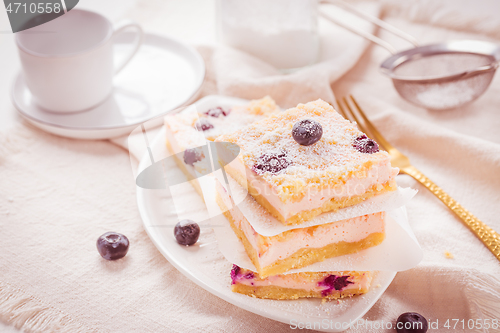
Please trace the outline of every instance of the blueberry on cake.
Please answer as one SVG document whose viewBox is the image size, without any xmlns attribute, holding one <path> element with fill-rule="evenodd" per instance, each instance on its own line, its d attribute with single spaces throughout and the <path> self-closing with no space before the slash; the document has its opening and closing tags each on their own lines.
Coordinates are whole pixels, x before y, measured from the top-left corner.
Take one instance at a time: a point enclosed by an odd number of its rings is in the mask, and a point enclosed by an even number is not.
<svg viewBox="0 0 500 333">
<path fill-rule="evenodd" d="M 283 112 L 277 113 L 241 129 L 219 136 L 215 141 L 230 142 L 239 146 L 241 152 L 234 161 L 225 166 L 225 171 L 250 193 L 259 204 L 285 225 L 298 224 L 312 219 L 322 213 L 336 210 L 357 204 L 371 197 L 397 189 L 395 179 L 399 169 L 391 167 L 389 153 L 379 150 L 378 145 L 357 129 L 356 125 L 345 119 L 334 110 L 332 106 L 321 100 L 302 104 Z"/>
</svg>

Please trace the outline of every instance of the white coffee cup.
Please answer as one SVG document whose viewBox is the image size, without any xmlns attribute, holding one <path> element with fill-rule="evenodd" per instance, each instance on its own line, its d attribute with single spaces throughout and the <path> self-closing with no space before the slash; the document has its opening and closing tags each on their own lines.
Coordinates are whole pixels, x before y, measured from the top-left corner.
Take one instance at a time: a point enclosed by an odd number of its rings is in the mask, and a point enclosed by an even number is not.
<svg viewBox="0 0 500 333">
<path fill-rule="evenodd" d="M 112 93 L 113 85 L 113 76 L 126 66 L 137 52 L 141 44 L 143 35 L 141 27 L 134 23 L 127 23 L 114 30 L 110 21 L 103 16 L 94 12 L 83 10 L 74 9 L 51 21 L 36 27 L 15 34 L 21 60 L 24 77 L 36 103 L 45 110 L 60 113 L 78 112 L 91 108 L 101 103 Z M 113 37 L 129 29 L 135 29 L 137 37 L 130 53 L 121 64 L 113 64 Z"/>
</svg>

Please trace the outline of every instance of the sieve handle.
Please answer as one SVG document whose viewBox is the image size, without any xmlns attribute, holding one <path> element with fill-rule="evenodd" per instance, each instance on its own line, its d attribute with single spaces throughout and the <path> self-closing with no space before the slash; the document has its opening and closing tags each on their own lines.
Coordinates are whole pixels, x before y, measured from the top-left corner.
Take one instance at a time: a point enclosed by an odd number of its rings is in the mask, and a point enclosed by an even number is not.
<svg viewBox="0 0 500 333">
<path fill-rule="evenodd" d="M 342 8 L 356 15 L 397 36 L 411 43 L 417 48 L 419 45 L 418 41 L 412 36 L 400 30 L 384 21 L 360 11 L 355 7 L 341 0 L 320 0 L 320 3 L 327 4 L 332 4 Z M 362 30 L 345 24 L 327 14 L 319 9 L 319 15 L 328 20 L 364 38 L 369 40 L 386 49 L 393 55 L 397 53 L 397 50 L 389 43 L 372 34 L 366 32 Z"/>
<path fill-rule="evenodd" d="M 466 78 L 480 74 L 486 73 L 488 72 L 495 71 L 499 66 L 500 59 L 488 65 L 479 67 L 473 70 L 465 72 L 461 77 L 462 78 Z"/>
</svg>

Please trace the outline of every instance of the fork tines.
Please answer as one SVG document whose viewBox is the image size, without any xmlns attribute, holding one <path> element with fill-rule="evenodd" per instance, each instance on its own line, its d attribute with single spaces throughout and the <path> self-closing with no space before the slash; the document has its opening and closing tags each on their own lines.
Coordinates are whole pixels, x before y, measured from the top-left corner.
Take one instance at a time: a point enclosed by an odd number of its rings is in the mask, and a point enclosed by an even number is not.
<svg viewBox="0 0 500 333">
<path fill-rule="evenodd" d="M 356 122 L 358 128 L 368 136 L 378 142 L 379 145 L 386 151 L 392 148 L 392 147 L 385 139 L 370 121 L 362 110 L 357 102 L 351 94 L 348 99 L 344 96 L 341 101 L 337 100 L 337 105 L 340 113 L 345 119 Z"/>
</svg>

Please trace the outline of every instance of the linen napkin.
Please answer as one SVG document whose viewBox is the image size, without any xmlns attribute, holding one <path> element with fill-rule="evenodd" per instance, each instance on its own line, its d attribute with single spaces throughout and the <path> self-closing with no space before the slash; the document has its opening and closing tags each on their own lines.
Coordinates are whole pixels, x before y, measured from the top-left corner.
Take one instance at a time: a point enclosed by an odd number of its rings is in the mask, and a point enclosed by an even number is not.
<svg viewBox="0 0 500 333">
<path fill-rule="evenodd" d="M 143 229 L 135 202 L 135 182 L 127 151 L 113 143 L 104 141 L 90 142 L 59 138 L 23 124 L 0 136 L 0 320 L 28 332 L 166 332 L 216 331 L 221 332 L 290 331 L 289 325 L 255 315 L 221 300 L 187 280 L 158 252 Z M 411 106 L 397 95 L 388 79 L 378 73 L 379 63 L 389 55 L 382 49 L 370 47 L 356 36 L 347 34 L 338 37 L 344 45 L 335 45 L 338 57 L 291 75 L 282 75 L 258 60 L 234 50 L 208 47 L 199 48 L 209 69 L 201 95 L 216 93 L 255 99 L 269 93 L 283 108 L 318 98 L 333 102 L 335 98 L 352 92 L 387 139 L 408 155 L 414 164 L 452 196 L 494 229 L 499 231 L 500 169 L 500 115 L 495 108 L 500 102 L 500 78 L 495 77 L 488 92 L 474 103 L 456 110 L 433 112 Z M 424 261 L 415 268 L 398 274 L 384 295 L 364 317 L 367 322 L 353 327 L 347 332 L 394 332 L 386 327 L 403 312 L 416 311 L 440 326 L 432 332 L 451 332 L 443 326 L 447 320 L 500 319 L 500 264 L 482 244 L 430 193 L 409 177 L 399 176 L 398 183 L 419 189 L 419 195 L 407 206 L 410 223 L 424 251 Z M 389 22 L 414 35 L 424 43 L 455 38 L 498 39 L 499 24 L 489 23 L 488 35 L 481 33 L 480 20 L 429 9 L 415 2 L 403 7 L 386 1 L 383 8 Z M 101 259 L 95 248 L 95 239 L 109 229 L 126 234 L 132 243 L 129 253 L 122 261 L 110 262 Z M 152 13 L 161 2 L 151 1 L 134 9 L 136 16 L 145 8 Z M 380 32 L 381 36 L 402 48 L 407 46 L 386 33 Z M 472 329 L 456 327 L 453 332 L 485 331 L 474 325 Z M 438 27 L 435 23 L 437 14 L 448 19 Z M 161 10 L 156 19 L 151 22 L 160 22 Z M 113 141 L 123 144 L 124 138 Z M 366 9 L 379 7 L 369 4 Z M 347 56 L 341 50 L 350 50 Z"/>
</svg>

